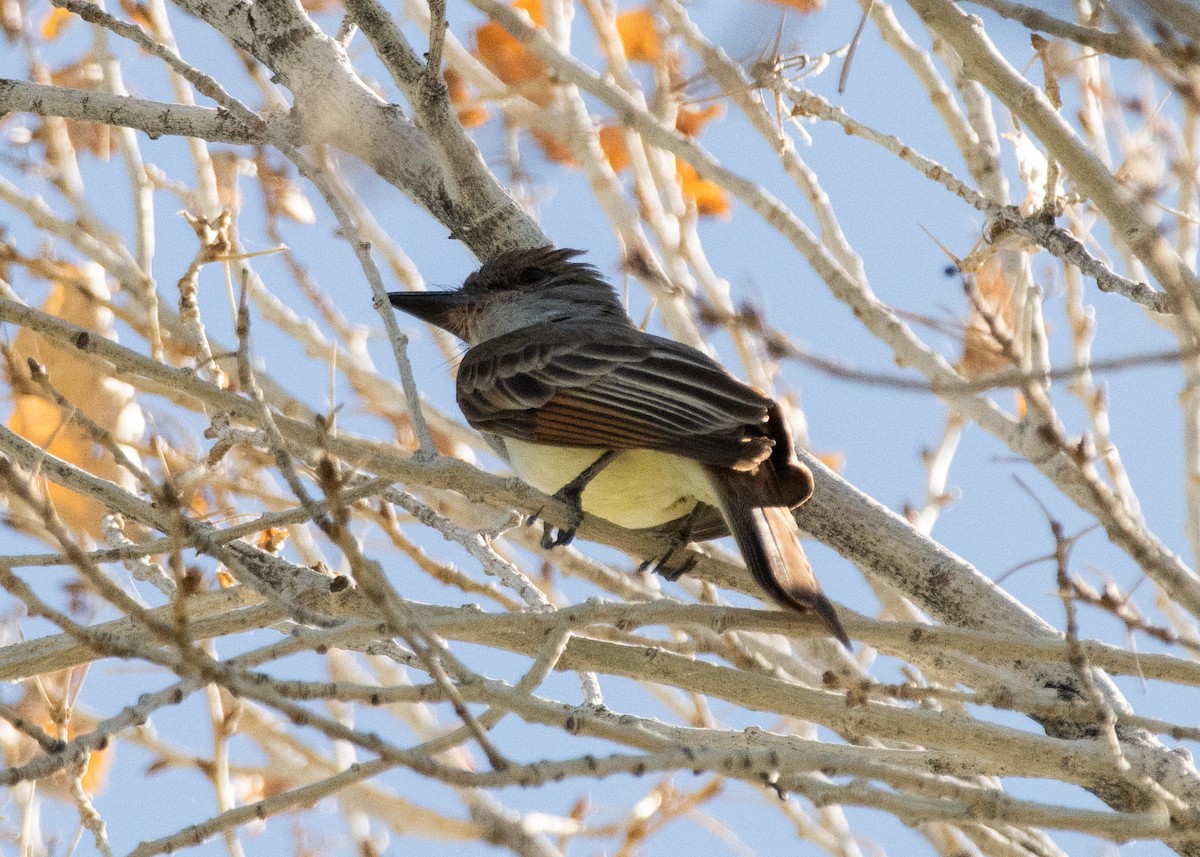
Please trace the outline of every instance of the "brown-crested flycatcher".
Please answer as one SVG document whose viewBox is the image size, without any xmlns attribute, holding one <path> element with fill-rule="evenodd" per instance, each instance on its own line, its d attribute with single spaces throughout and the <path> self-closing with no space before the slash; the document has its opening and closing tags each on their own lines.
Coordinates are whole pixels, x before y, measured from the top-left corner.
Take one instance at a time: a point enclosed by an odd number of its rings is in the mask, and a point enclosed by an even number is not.
<svg viewBox="0 0 1200 857">
<path fill-rule="evenodd" d="M 487 262 L 455 291 L 390 293 L 392 305 L 457 336 L 469 345 L 457 375 L 457 400 L 469 424 L 497 439 L 517 475 L 532 486 L 566 501 L 573 510 L 569 527 L 544 545 L 568 543 L 584 511 L 628 528 L 684 531 L 704 505 L 718 509 L 756 581 L 775 602 L 800 611 L 814 610 L 832 634 L 848 646 L 850 642 L 829 600 L 822 592 L 802 548 L 791 510 L 811 496 L 812 473 L 797 459 L 789 430 L 775 401 L 742 382 L 698 350 L 635 328 L 612 288 L 592 266 L 574 260 L 582 251 L 545 248 L 503 252 Z"/>
</svg>

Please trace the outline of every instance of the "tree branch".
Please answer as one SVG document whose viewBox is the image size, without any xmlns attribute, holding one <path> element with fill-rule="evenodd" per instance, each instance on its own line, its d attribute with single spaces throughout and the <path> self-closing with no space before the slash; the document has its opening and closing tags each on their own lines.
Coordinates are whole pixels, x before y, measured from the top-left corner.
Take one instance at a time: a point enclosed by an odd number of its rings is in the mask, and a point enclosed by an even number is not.
<svg viewBox="0 0 1200 857">
<path fill-rule="evenodd" d="M 142 131 L 152 138 L 163 136 L 181 136 L 194 137 L 214 142 L 251 145 L 264 143 L 267 139 L 265 132 L 252 129 L 242 120 L 223 110 L 153 101 L 89 90 L 80 90 L 0 78 L 0 112 L 27 112 L 37 115 L 95 122 L 116 127 L 127 127 Z M 295 130 L 274 119 L 272 132 L 288 137 Z"/>
</svg>

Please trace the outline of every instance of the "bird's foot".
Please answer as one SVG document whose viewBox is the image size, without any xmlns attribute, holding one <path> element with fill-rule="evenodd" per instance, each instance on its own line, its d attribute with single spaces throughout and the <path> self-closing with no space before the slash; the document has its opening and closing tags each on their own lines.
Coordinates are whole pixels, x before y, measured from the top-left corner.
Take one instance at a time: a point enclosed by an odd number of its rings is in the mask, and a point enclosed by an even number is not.
<svg viewBox="0 0 1200 857">
<path fill-rule="evenodd" d="M 673 545 L 666 553 L 656 559 L 646 560 L 638 568 L 639 573 L 648 570 L 671 582 L 676 581 L 694 568 L 698 560 L 697 556 L 690 556 L 677 565 L 670 564 L 670 559 L 679 547 Z"/>
<path fill-rule="evenodd" d="M 576 516 L 574 508 L 569 507 L 567 526 L 556 531 L 554 527 L 548 523 L 543 523 L 543 532 L 540 543 L 543 549 L 549 550 L 559 546 L 567 546 L 574 540 L 579 524 L 582 523 L 583 515 L 581 510 Z"/>
<path fill-rule="evenodd" d="M 555 547 L 568 545 L 574 540 L 577 530 L 583 521 L 582 494 L 588 485 L 610 462 L 616 454 L 616 450 L 607 450 L 582 472 L 552 495 L 567 506 L 567 525 L 555 534 L 554 528 L 545 522 L 541 542 L 542 548 L 548 550 Z"/>
<path fill-rule="evenodd" d="M 582 509 L 576 516 L 572 505 L 569 500 L 556 494 L 555 497 L 567 503 L 568 507 L 568 526 L 556 534 L 555 529 L 549 522 L 543 521 L 543 533 L 539 543 L 545 551 L 561 545 L 569 544 L 574 538 L 576 529 L 582 520 Z M 527 516 L 523 522 L 525 526 L 532 526 L 538 521 L 542 514 L 543 508 Z"/>
<path fill-rule="evenodd" d="M 683 520 L 678 529 L 672 537 L 665 552 L 659 556 L 645 561 L 638 568 L 639 572 L 649 570 L 672 582 L 676 581 L 694 568 L 699 559 L 694 555 L 686 557 L 681 563 L 675 564 L 671 562 L 676 552 L 685 547 L 691 540 L 694 525 L 701 509 L 698 504 Z"/>
</svg>

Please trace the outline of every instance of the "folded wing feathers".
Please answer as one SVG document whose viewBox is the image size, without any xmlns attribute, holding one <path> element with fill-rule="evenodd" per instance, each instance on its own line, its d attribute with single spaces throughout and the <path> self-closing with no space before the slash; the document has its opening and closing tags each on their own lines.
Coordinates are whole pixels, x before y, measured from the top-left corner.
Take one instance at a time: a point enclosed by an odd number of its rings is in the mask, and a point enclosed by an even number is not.
<svg viewBox="0 0 1200 857">
<path fill-rule="evenodd" d="M 508 335 L 534 338 L 517 348 L 503 337 L 469 350 L 459 369 L 458 400 L 469 423 L 482 430 L 552 444 L 595 447 L 669 449 L 715 465 L 749 470 L 770 455 L 773 443 L 760 428 L 766 423 L 771 400 L 739 381 L 701 353 L 674 342 L 632 330 L 599 342 L 590 329 L 580 327 L 576 339 L 541 341 L 552 332 L 545 329 Z"/>
</svg>

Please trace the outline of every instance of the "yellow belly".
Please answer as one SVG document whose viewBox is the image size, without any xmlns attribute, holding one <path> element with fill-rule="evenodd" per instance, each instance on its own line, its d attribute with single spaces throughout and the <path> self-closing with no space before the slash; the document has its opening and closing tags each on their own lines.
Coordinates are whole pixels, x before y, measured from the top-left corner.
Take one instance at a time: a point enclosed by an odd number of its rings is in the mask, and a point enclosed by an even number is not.
<svg viewBox="0 0 1200 857">
<path fill-rule="evenodd" d="M 695 461 L 667 453 L 636 449 L 620 451 L 592 480 L 584 490 L 581 500 L 584 511 L 624 527 L 636 529 L 654 527 L 684 516 L 692 510 L 698 500 L 715 505 L 715 500 L 702 467 Z M 604 450 L 547 446 L 511 439 L 504 439 L 513 470 L 522 480 L 548 494 L 554 494 L 599 457 Z"/>
</svg>

